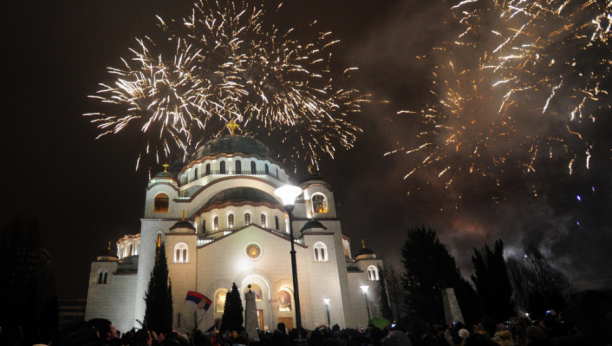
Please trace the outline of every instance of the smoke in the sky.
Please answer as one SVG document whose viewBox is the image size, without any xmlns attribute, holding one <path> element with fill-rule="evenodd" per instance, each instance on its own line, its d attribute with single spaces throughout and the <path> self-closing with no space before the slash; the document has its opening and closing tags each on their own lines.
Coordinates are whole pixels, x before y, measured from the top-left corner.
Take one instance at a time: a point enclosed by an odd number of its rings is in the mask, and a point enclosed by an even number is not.
<svg viewBox="0 0 612 346">
<path fill-rule="evenodd" d="M 433 228 L 455 256 L 465 276 L 473 270 L 470 260 L 472 249 L 501 238 L 507 243 L 508 254 L 519 254 L 524 242 L 537 244 L 556 266 L 567 274 L 579 288 L 612 286 L 612 273 L 599 270 L 612 263 L 608 249 L 612 244 L 609 213 L 611 184 L 607 172 L 610 167 L 609 121 L 598 107 L 609 104 L 604 100 L 585 103 L 592 108 L 583 108 L 584 118 L 570 123 L 565 116 L 576 103 L 569 90 L 549 104 L 545 115 L 543 111 L 551 90 L 542 85 L 521 99 L 517 96 L 499 113 L 503 93 L 490 87 L 500 77 L 481 67 L 496 63 L 491 56 L 472 54 L 493 49 L 489 47 L 475 49 L 456 44 L 462 29 L 450 8 L 453 4 L 442 1 L 428 1 L 426 6 L 417 6 L 415 1 L 406 1 L 390 10 L 387 18 L 348 56 L 361 70 L 360 85 L 377 98 L 389 100 L 389 104 L 372 104 L 368 114 L 369 140 L 378 142 L 376 156 L 397 150 L 394 154 L 376 160 L 387 166 L 382 178 L 393 193 L 387 200 L 393 209 L 373 208 L 383 214 L 398 212 L 393 221 L 382 220 L 382 232 L 393 233 L 385 227 L 406 228 L 422 224 Z M 502 26 L 491 18 L 480 18 L 482 32 Z M 487 36 L 485 41 L 477 44 L 495 46 L 499 41 Z M 422 151 L 407 155 L 406 151 L 430 142 Z M 368 176 L 355 177 L 354 185 L 364 185 Z M 589 114 L 597 117 L 598 126 L 593 127 Z M 402 109 L 416 112 L 397 114 Z M 580 138 L 572 132 L 582 130 Z M 588 170 L 585 162 L 591 154 Z M 571 175 L 569 165 L 574 158 Z M 415 168 L 414 174 L 403 180 Z"/>
</svg>

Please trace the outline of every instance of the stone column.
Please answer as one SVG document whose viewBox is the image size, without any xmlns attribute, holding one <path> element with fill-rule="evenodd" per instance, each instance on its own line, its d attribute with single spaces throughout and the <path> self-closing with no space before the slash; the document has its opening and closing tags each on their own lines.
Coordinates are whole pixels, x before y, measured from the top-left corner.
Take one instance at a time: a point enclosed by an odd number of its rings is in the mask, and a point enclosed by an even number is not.
<svg viewBox="0 0 612 346">
<path fill-rule="evenodd" d="M 257 314 L 257 309 L 255 299 L 255 294 L 250 289 L 250 284 L 249 287 L 249 291 L 245 295 L 246 299 L 246 303 L 245 308 L 246 306 L 245 317 L 245 324 L 246 330 L 249 336 L 250 341 L 259 341 L 257 329 L 258 325 Z"/>
<path fill-rule="evenodd" d="M 271 323 L 269 326 L 269 331 L 273 331 L 277 328 L 278 320 L 279 303 L 278 299 L 276 299 L 270 301 L 271 309 Z"/>
<path fill-rule="evenodd" d="M 445 314 L 446 320 L 445 322 L 447 323 L 451 321 L 457 321 L 465 323 L 453 288 L 442 289 L 442 294 Z"/>
</svg>

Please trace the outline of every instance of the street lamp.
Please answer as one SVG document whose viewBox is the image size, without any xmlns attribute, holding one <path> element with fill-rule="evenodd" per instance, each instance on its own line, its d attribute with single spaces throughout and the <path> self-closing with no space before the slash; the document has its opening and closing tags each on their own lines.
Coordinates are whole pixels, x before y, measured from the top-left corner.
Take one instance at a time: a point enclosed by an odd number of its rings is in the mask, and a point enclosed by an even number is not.
<svg viewBox="0 0 612 346">
<path fill-rule="evenodd" d="M 365 285 L 360 286 L 360 287 L 362 290 L 365 297 L 367 310 L 368 316 L 368 322 L 369 322 L 371 318 L 370 317 L 369 305 L 368 302 L 367 293 L 369 286 Z"/>
<path fill-rule="evenodd" d="M 323 299 L 324 302 L 326 306 L 327 320 L 328 324 L 328 328 L 331 328 L 330 316 L 329 311 L 329 305 L 330 299 Z"/>
<path fill-rule="evenodd" d="M 295 207 L 295 200 L 303 191 L 302 189 L 296 186 L 286 185 L 276 189 L 274 193 L 277 196 L 282 200 L 284 207 L 288 214 L 289 220 L 289 225 L 291 249 L 290 253 L 291 257 L 293 281 L 296 318 L 296 322 L 298 333 L 298 338 L 295 343 L 298 345 L 306 345 L 306 341 L 302 337 L 301 315 L 299 297 L 299 290 L 297 274 L 296 258 L 294 246 L 294 238 L 292 224 L 292 213 Z"/>
</svg>

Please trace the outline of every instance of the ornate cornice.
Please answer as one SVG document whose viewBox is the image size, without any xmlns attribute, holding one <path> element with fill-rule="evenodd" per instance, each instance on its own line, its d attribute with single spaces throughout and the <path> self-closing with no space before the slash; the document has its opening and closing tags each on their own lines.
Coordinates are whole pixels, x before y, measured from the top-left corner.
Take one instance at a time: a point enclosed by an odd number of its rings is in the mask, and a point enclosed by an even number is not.
<svg viewBox="0 0 612 346">
<path fill-rule="evenodd" d="M 244 179 L 255 180 L 269 185 L 274 188 L 278 187 L 270 182 L 264 179 L 254 177 L 244 176 L 231 176 L 229 177 L 221 178 L 213 181 L 203 187 L 190 197 L 190 199 L 177 199 L 172 200 L 176 203 L 189 203 L 193 201 L 196 196 L 197 196 L 205 190 L 214 185 L 221 182 L 234 179 Z"/>
<path fill-rule="evenodd" d="M 290 241 L 289 237 L 286 237 L 282 235 L 276 233 L 267 229 L 263 228 L 256 224 L 250 224 L 236 229 L 232 229 L 230 234 L 220 237 L 209 243 L 199 246 L 198 245 L 198 249 L 205 248 L 203 247 L 209 246 L 240 232 L 241 231 L 249 227 L 255 227 L 270 234 L 278 237 L 289 242 L 291 242 Z M 295 243 L 295 245 L 301 247 L 305 249 L 309 247 L 298 243 Z"/>
</svg>

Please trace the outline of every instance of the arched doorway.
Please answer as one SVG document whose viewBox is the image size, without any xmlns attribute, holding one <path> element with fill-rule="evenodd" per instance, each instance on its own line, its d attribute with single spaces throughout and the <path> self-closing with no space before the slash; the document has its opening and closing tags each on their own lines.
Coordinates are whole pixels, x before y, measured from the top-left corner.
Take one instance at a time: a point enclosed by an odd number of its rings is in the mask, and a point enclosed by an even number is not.
<svg viewBox="0 0 612 346">
<path fill-rule="evenodd" d="M 258 323 L 260 330 L 268 331 L 269 330 L 274 330 L 277 326 L 271 324 L 270 295 L 270 288 L 267 282 L 257 276 L 249 276 L 242 281 L 240 292 L 243 299 L 243 306 L 245 306 L 246 299 L 244 294 L 249 290 L 248 286 L 251 285 L 251 290 L 255 295 L 255 300 L 257 312 Z"/>
</svg>

